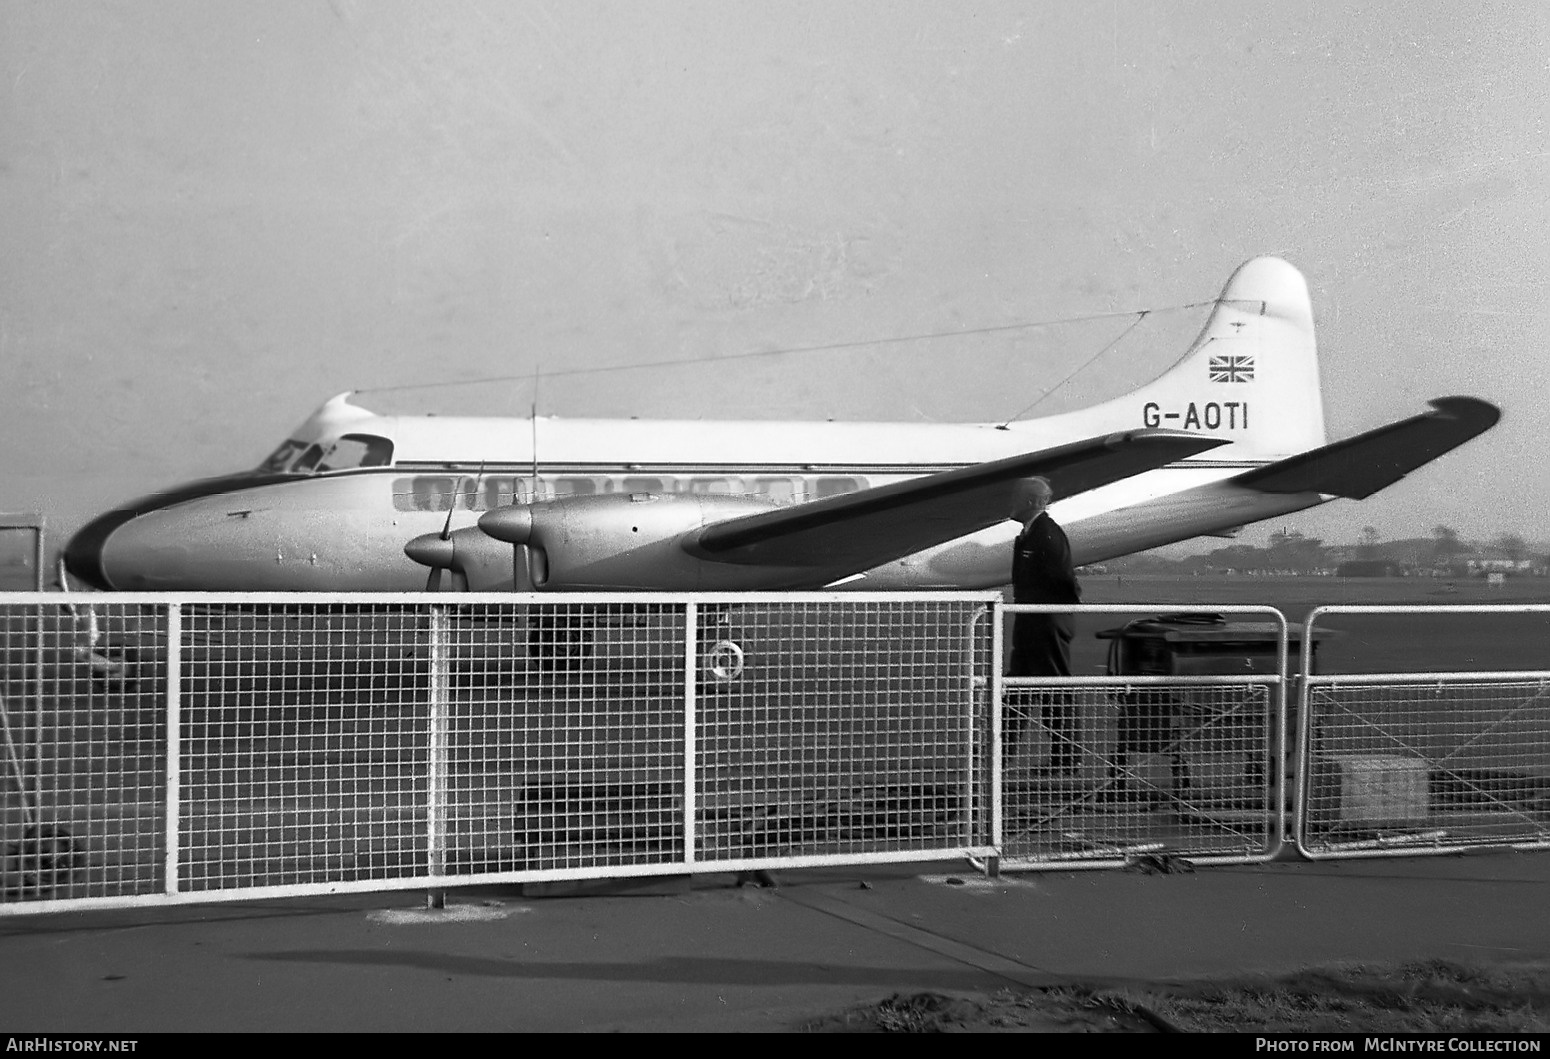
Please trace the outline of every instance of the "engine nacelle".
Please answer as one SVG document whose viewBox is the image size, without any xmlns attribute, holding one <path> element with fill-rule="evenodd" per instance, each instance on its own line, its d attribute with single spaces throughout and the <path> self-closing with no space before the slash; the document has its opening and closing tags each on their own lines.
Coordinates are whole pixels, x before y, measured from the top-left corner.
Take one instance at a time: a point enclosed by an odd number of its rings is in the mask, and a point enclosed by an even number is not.
<svg viewBox="0 0 1550 1059">
<path fill-rule="evenodd" d="M 756 497 L 637 493 L 579 496 L 499 508 L 480 517 L 479 526 L 488 536 L 525 549 L 531 586 L 545 591 L 682 590 L 723 591 L 809 587 L 814 574 L 812 569 L 784 569 L 711 562 L 690 554 L 682 544 L 705 525 L 772 509 L 773 502 Z"/>
</svg>

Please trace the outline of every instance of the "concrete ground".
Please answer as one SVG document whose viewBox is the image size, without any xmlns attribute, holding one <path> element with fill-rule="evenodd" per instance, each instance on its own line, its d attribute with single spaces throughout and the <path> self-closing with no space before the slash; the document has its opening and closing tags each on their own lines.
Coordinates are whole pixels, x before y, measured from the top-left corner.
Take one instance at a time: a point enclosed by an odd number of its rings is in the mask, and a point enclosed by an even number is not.
<svg viewBox="0 0 1550 1059">
<path fill-rule="evenodd" d="M 893 994 L 931 991 L 971 995 L 1065 983 L 1169 982 L 1351 963 L 1394 963 L 1433 958 L 1478 964 L 1522 964 L 1550 960 L 1550 854 L 1498 854 L 1201 868 L 1177 874 L 1100 871 L 1022 874 L 989 881 L 956 863 L 793 871 L 780 876 L 778 888 L 739 887 L 729 875 L 580 886 L 451 892 L 445 910 L 429 910 L 418 892 L 159 909 L 0 918 L 0 1033 L 207 1031 L 786 1031 Z"/>
</svg>

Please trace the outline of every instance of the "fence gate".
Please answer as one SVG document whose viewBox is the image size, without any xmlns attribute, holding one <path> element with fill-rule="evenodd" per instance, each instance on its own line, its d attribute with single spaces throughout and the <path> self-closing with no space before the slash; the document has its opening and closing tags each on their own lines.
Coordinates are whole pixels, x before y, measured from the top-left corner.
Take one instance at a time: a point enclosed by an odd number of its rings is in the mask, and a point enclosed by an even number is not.
<svg viewBox="0 0 1550 1059">
<path fill-rule="evenodd" d="M 989 779 L 978 765 L 990 743 L 987 672 L 992 641 L 987 594 L 785 594 L 720 596 L 315 595 L 0 595 L 0 705 L 6 773 L 0 795 L 0 912 L 400 888 L 965 856 L 989 843 Z"/>
<path fill-rule="evenodd" d="M 1550 670 L 1470 670 L 1316 675 L 1305 670 L 1301 678 L 1299 720 L 1301 727 L 1296 839 L 1302 853 L 1317 858 L 1449 852 L 1485 846 L 1550 847 Z M 1485 605 L 1477 606 L 1325 606 L 1312 611 L 1305 621 L 1306 636 L 1338 616 L 1381 617 L 1383 637 L 1360 639 L 1375 654 L 1384 638 L 1407 636 L 1437 641 L 1440 654 L 1457 639 L 1476 657 L 1489 654 L 1493 639 L 1514 645 L 1524 642 L 1523 623 L 1534 623 L 1529 642 L 1547 643 L 1543 622 L 1550 614 L 1547 605 Z M 1466 616 L 1469 624 L 1448 631 L 1446 619 Z"/>
<path fill-rule="evenodd" d="M 1118 865 L 1142 855 L 1176 855 L 1203 862 L 1238 862 L 1270 859 L 1282 844 L 1287 797 L 1285 759 L 1285 675 L 1288 655 L 1288 624 L 1279 612 L 1269 607 L 1006 605 L 1007 615 L 1071 613 L 1081 620 L 1082 633 L 1089 636 L 1104 616 L 1147 614 L 1154 617 L 1100 632 L 1112 645 L 1101 675 L 996 678 L 999 792 L 995 830 L 1004 868 L 1059 868 Z"/>
</svg>

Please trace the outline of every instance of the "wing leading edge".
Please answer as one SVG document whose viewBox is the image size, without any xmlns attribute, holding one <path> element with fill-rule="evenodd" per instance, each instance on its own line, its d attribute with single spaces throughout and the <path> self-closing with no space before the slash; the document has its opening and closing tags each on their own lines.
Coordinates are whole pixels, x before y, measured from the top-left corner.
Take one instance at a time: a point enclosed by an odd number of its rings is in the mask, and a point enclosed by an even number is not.
<svg viewBox="0 0 1550 1059">
<path fill-rule="evenodd" d="M 789 507 L 730 519 L 705 527 L 689 536 L 682 545 L 690 554 L 715 562 L 860 571 L 868 569 L 1007 520 L 1023 480 L 1037 475 L 1049 480 L 1058 498 L 1084 492 L 1226 444 L 1224 440 L 1178 431 L 1152 429 L 1123 432 Z"/>
</svg>

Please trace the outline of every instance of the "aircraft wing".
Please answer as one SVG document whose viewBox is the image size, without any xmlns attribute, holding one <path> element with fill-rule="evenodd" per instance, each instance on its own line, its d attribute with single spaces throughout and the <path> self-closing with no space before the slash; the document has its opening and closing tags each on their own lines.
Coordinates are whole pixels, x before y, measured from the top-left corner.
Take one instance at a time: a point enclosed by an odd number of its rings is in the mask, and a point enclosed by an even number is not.
<svg viewBox="0 0 1550 1059">
<path fill-rule="evenodd" d="M 704 527 L 684 539 L 683 548 L 702 559 L 727 563 L 864 570 L 1008 520 L 1024 479 L 1040 475 L 1050 481 L 1057 499 L 1084 492 L 1225 444 L 1223 440 L 1180 431 L 1146 429 L 1114 434 L 793 506 L 733 518 Z"/>
<path fill-rule="evenodd" d="M 1316 492 L 1354 499 L 1363 499 L 1492 427 L 1501 418 L 1499 408 L 1476 398 L 1454 396 L 1431 400 L 1432 411 L 1235 476 L 1231 482 L 1267 493 Z"/>
</svg>

